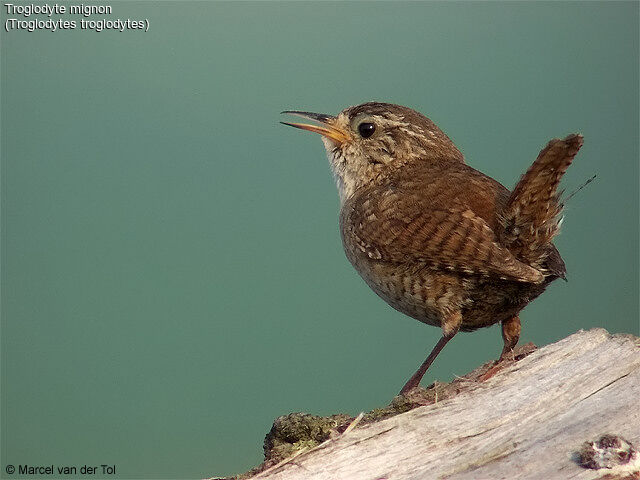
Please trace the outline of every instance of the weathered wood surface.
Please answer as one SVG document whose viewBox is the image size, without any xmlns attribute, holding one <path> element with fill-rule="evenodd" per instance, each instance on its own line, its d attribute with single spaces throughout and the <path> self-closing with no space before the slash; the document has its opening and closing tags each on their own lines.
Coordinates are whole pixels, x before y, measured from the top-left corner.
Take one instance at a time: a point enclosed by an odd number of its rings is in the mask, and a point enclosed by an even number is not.
<svg viewBox="0 0 640 480">
<path fill-rule="evenodd" d="M 356 428 L 254 478 L 274 480 L 359 480 L 401 480 L 560 479 L 632 478 L 621 474 L 605 477 L 610 471 L 584 469 L 575 462 L 575 454 L 585 441 L 594 440 L 604 433 L 619 434 L 638 447 L 640 443 L 640 338 L 630 335 L 611 335 L 602 328 L 576 333 L 556 343 L 542 348 L 455 397 L 372 424 Z M 640 470 L 640 458 L 635 463 Z"/>
</svg>

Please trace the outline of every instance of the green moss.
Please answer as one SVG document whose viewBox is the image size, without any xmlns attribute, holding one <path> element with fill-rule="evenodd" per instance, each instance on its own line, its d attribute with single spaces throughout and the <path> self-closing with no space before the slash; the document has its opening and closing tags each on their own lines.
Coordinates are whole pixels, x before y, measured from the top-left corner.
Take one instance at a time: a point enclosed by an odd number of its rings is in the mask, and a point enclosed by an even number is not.
<svg viewBox="0 0 640 480">
<path fill-rule="evenodd" d="M 293 413 L 276 418 L 270 431 L 266 436 L 264 443 L 265 463 L 274 464 L 287 458 L 301 450 L 315 447 L 330 438 L 332 432 L 337 432 L 338 427 L 350 421 L 349 415 L 341 414 L 323 417 L 302 413 Z"/>
</svg>

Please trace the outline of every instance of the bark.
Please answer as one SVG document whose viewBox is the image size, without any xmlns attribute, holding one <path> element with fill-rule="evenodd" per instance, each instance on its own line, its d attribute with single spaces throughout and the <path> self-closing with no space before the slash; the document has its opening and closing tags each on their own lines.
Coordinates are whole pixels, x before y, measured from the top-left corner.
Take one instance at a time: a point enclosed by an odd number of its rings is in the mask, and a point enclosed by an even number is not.
<svg viewBox="0 0 640 480">
<path fill-rule="evenodd" d="M 320 444 L 265 470 L 252 478 L 275 480 L 366 480 L 425 480 L 436 479 L 459 480 L 505 479 L 640 479 L 640 456 L 624 439 L 637 447 L 640 443 L 640 338 L 630 335 L 611 335 L 602 328 L 576 333 L 558 342 L 539 349 L 522 359 L 483 376 L 465 377 L 466 386 L 455 395 L 373 423 L 356 425 Z M 603 434 L 611 434 L 597 443 Z"/>
</svg>

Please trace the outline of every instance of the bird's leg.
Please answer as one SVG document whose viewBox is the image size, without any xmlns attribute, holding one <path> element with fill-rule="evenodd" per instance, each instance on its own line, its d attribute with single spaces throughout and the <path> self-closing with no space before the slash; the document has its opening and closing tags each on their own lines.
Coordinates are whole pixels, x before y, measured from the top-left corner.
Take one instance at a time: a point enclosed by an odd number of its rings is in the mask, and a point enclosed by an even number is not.
<svg viewBox="0 0 640 480">
<path fill-rule="evenodd" d="M 448 316 L 442 324 L 443 335 L 426 359 L 402 388 L 398 395 L 404 395 L 413 389 L 418 386 L 424 375 L 437 356 L 451 338 L 453 338 L 458 331 L 462 320 L 462 316 L 460 312 L 456 312 Z"/>
<path fill-rule="evenodd" d="M 498 361 L 504 360 L 509 353 L 513 358 L 513 350 L 518 342 L 521 330 L 521 324 L 518 314 L 506 320 L 502 321 L 501 325 L 502 329 L 502 334 L 504 345 L 502 352 Z"/>
<path fill-rule="evenodd" d="M 514 360 L 513 350 L 517 343 L 518 342 L 521 330 L 521 323 L 518 315 L 514 316 L 501 322 L 504 345 L 500 358 L 482 375 L 477 379 L 482 382 L 489 379 L 505 367 L 505 366 L 502 362 L 506 360 Z"/>
<path fill-rule="evenodd" d="M 429 367 L 446 344 L 453 336 L 443 336 L 440 339 L 427 358 L 402 388 L 399 394 L 404 395 L 419 385 L 421 380 Z"/>
</svg>

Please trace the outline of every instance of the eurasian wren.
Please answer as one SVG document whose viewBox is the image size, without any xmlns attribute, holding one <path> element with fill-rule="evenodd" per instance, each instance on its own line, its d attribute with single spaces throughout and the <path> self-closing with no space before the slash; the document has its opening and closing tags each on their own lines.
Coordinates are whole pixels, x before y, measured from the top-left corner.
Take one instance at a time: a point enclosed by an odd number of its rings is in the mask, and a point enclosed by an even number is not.
<svg viewBox="0 0 640 480">
<path fill-rule="evenodd" d="M 471 331 L 501 322 L 504 345 L 501 358 L 517 345 L 521 328 L 518 313 L 554 280 L 565 277 L 565 264 L 551 240 L 558 233 L 563 205 L 557 189 L 559 182 L 583 143 L 583 137 L 577 134 L 551 140 L 511 192 L 498 182 L 465 164 L 463 155 L 452 142 L 431 120 L 409 108 L 392 104 L 371 102 L 345 109 L 336 116 L 296 111 L 285 112 L 317 121 L 320 125 L 285 123 L 291 126 L 321 134 L 340 195 L 340 229 L 346 256 L 371 289 L 394 308 L 424 323 L 441 327 L 443 335 L 424 362 L 400 391 L 405 393 L 417 386 L 428 368 L 445 345 L 459 330 Z"/>
</svg>

